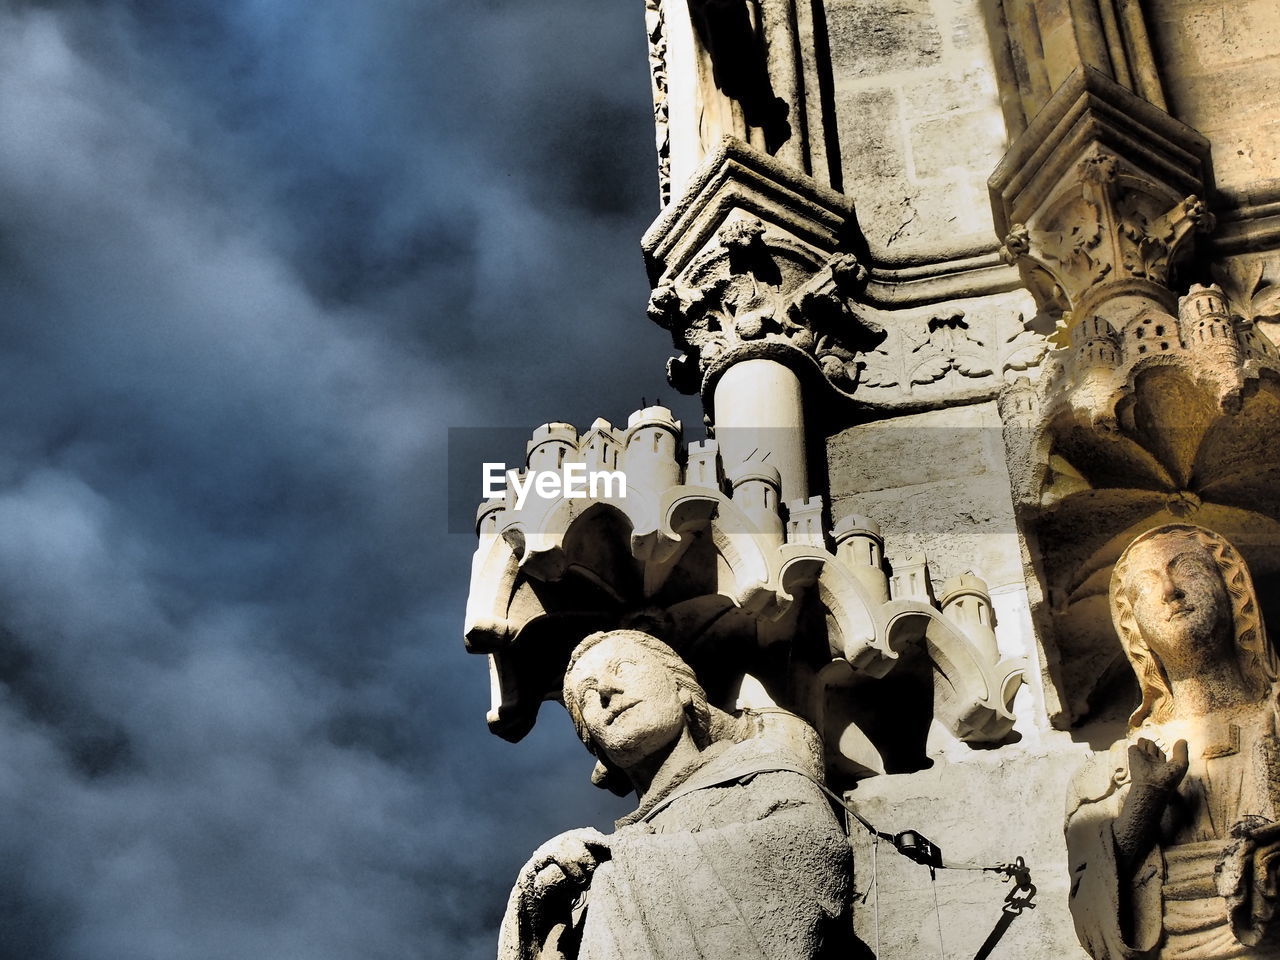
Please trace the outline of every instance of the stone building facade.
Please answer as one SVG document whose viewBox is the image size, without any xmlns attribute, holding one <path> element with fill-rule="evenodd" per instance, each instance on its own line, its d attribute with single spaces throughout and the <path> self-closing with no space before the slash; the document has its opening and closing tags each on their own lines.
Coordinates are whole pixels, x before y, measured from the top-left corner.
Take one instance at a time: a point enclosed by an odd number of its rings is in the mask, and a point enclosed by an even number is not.
<svg viewBox="0 0 1280 960">
<path fill-rule="evenodd" d="M 710 438 L 698 441 L 661 406 L 637 411 L 625 426 L 546 424 L 531 433 L 528 468 L 552 471 L 568 462 L 627 474 L 628 495 L 482 504 L 465 642 L 492 663 L 494 733 L 516 740 L 533 725 L 540 702 L 558 697 L 568 650 L 589 631 L 637 625 L 661 636 L 684 654 L 718 707 L 780 708 L 805 718 L 821 735 L 826 780 L 884 833 L 920 830 L 956 865 L 1026 860 L 1035 893 L 968 870 L 926 870 L 855 829 L 855 930 L 883 958 L 927 956 L 1085 957 L 1067 904 L 1072 883 L 1062 817 L 1074 771 L 1123 735 L 1140 693 L 1113 624 L 1108 589 L 1120 553 L 1143 532 L 1187 522 L 1225 536 L 1251 569 L 1264 618 L 1280 624 L 1280 433 L 1280 13 L 1266 0 L 646 0 L 663 211 L 641 241 L 653 289 L 647 313 L 672 334 L 671 385 L 702 397 Z"/>
</svg>

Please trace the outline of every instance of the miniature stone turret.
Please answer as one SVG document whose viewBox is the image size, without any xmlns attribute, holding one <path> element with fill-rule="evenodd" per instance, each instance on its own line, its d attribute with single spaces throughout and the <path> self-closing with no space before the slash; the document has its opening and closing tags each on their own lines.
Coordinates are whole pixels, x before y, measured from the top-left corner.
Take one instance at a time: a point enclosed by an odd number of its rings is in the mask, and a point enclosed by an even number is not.
<svg viewBox="0 0 1280 960">
<path fill-rule="evenodd" d="M 892 562 L 893 574 L 891 580 L 891 595 L 894 600 L 911 599 L 933 604 L 932 586 L 929 575 L 926 555 L 922 553 L 914 553 Z"/>
<path fill-rule="evenodd" d="M 1083 379 L 1092 371 L 1110 371 L 1119 364 L 1120 352 L 1117 336 L 1111 326 L 1104 318 L 1094 315 L 1083 320 L 1072 329 L 1072 343 L 1076 353 L 1077 375 Z"/>
<path fill-rule="evenodd" d="M 685 484 L 718 491 L 723 488 L 723 478 L 717 441 L 712 440 L 689 443 L 688 447 Z"/>
<path fill-rule="evenodd" d="M 1182 349 L 1182 343 L 1177 326 L 1168 315 L 1161 313 L 1147 313 L 1136 318 L 1126 329 L 1125 358 L 1130 364 L 1144 357 L 1165 354 Z"/>
<path fill-rule="evenodd" d="M 733 501 L 756 526 L 761 533 L 777 537 L 780 543 L 783 536 L 783 522 L 779 513 L 781 481 L 780 471 L 771 464 L 749 459 L 730 475 Z"/>
<path fill-rule="evenodd" d="M 788 502 L 787 541 L 823 549 L 826 543 L 823 531 L 823 516 L 825 501 L 821 496 L 795 500 Z"/>
<path fill-rule="evenodd" d="M 890 599 L 889 581 L 883 565 L 883 555 L 884 541 L 879 523 L 869 518 L 856 514 L 847 516 L 837 523 L 832 533 L 836 546 L 836 556 L 841 562 L 868 591 L 871 598 L 882 603 Z"/>
<path fill-rule="evenodd" d="M 1239 349 L 1233 325 L 1222 290 L 1218 285 L 1193 284 L 1187 295 L 1179 299 L 1179 312 L 1184 342 L 1224 346 L 1234 363 L 1239 361 Z"/>
<path fill-rule="evenodd" d="M 588 470 L 606 470 L 610 471 L 619 469 L 622 456 L 622 444 L 614 427 L 610 422 L 602 418 L 597 418 L 592 424 L 590 430 L 579 440 L 579 448 L 584 462 Z"/>
<path fill-rule="evenodd" d="M 958 626 L 970 639 L 978 650 L 993 659 L 998 659 L 999 653 L 994 629 L 995 625 L 994 613 L 986 582 L 969 571 L 944 582 L 939 603 L 943 615 Z"/>
<path fill-rule="evenodd" d="M 1243 370 L 1244 352 L 1221 288 L 1215 284 L 1207 286 L 1196 284 L 1179 301 L 1179 317 L 1183 342 L 1196 354 L 1197 372 L 1218 388 L 1218 401 L 1225 411 L 1238 409 L 1244 382 Z"/>
<path fill-rule="evenodd" d="M 640 490 L 652 491 L 655 495 L 680 482 L 680 466 L 677 457 L 680 449 L 681 425 L 667 407 L 650 406 L 630 414 L 623 442 L 624 449 L 623 463 L 629 484 Z"/>
<path fill-rule="evenodd" d="M 527 445 L 526 464 L 530 470 L 541 471 L 555 471 L 560 469 L 566 461 L 578 453 L 578 434 L 576 428 L 571 424 L 559 422 L 544 423 L 535 430 Z"/>
<path fill-rule="evenodd" d="M 1100 316 L 1095 315 L 1078 322 L 1070 331 L 1071 347 L 1068 380 L 1070 388 L 1067 392 L 1072 406 L 1083 412 L 1088 421 L 1109 420 L 1111 399 L 1116 387 L 1117 368 L 1121 363 L 1122 352 L 1118 336 L 1110 324 Z"/>
</svg>

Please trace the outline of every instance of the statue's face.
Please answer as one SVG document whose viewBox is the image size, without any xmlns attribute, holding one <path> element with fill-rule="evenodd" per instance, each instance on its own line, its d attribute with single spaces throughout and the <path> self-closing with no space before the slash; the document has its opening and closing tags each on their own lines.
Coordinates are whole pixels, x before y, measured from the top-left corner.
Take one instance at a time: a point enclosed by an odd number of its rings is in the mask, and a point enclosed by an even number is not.
<svg viewBox="0 0 1280 960">
<path fill-rule="evenodd" d="M 656 655 L 633 641 L 620 637 L 602 640 L 579 658 L 570 674 L 568 688 L 580 706 L 582 719 L 597 749 L 623 769 L 651 756 L 677 739 L 685 727 L 684 705 L 675 677 Z"/>
<path fill-rule="evenodd" d="M 1170 676 L 1184 676 L 1221 655 L 1232 637 L 1232 612 L 1229 598 L 1217 564 L 1207 550 L 1197 542 L 1178 536 L 1157 536 L 1134 547 L 1129 555 L 1128 571 L 1122 586 L 1130 600 L 1137 625 L 1144 639 Z"/>
</svg>

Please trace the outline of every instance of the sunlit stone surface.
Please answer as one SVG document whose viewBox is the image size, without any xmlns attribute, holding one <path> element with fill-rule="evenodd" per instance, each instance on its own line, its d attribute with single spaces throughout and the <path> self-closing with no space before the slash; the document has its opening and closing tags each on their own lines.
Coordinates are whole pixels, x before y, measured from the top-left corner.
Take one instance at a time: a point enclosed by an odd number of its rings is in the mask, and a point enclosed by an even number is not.
<svg viewBox="0 0 1280 960">
<path fill-rule="evenodd" d="M 662 210 L 640 242 L 653 288 L 647 315 L 672 334 L 671 385 L 701 397 L 711 435 L 698 437 L 659 406 L 636 411 L 626 426 L 547 424 L 531 432 L 528 471 L 570 463 L 624 470 L 633 481 L 626 497 L 495 499 L 481 505 L 465 642 L 491 662 L 490 729 L 515 741 L 530 729 L 544 700 L 564 700 L 598 756 L 597 785 L 638 795 L 639 810 L 611 835 L 569 834 L 539 850 L 517 881 L 501 936 L 501 957 L 809 957 L 839 946 L 885 957 L 1274 957 L 1275 667 L 1262 625 L 1280 595 L 1279 163 L 1276 152 L 1280 18 L 1273 4 L 1144 0 L 1016 3 L 975 0 L 646 0 Z M 614 749 L 584 707 L 617 665 L 576 649 L 586 636 L 623 627 L 660 639 L 678 658 L 645 660 L 646 731 Z M 836 791 L 888 836 L 915 829 L 940 847 L 946 868 L 1026 861 L 1034 885 L 960 869 L 928 870 L 856 825 L 850 834 L 858 894 L 847 911 L 848 865 L 817 781 Z M 660 708 L 693 675 L 717 733 Z M 787 769 L 705 785 L 767 754 Z"/>
</svg>

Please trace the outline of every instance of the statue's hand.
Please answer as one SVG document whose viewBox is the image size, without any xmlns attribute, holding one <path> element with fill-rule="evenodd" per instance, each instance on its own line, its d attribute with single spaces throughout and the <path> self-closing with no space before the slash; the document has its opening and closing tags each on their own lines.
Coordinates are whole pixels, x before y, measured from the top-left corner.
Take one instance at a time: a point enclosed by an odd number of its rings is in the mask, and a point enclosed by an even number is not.
<svg viewBox="0 0 1280 960">
<path fill-rule="evenodd" d="M 593 828 L 581 828 L 566 832 L 548 841 L 536 850 L 525 868 L 533 878 L 534 892 L 540 899 L 548 895 L 586 888 L 597 865 L 609 859 L 608 838 Z"/>
<path fill-rule="evenodd" d="M 1131 782 L 1135 790 L 1143 789 L 1164 795 L 1171 793 L 1181 782 L 1187 771 L 1189 763 L 1187 742 L 1179 739 L 1173 746 L 1170 756 L 1166 758 L 1161 748 L 1144 737 L 1128 747 L 1128 762 Z"/>
<path fill-rule="evenodd" d="M 1185 740 L 1175 742 L 1170 756 L 1166 758 L 1161 748 L 1148 739 L 1140 739 L 1128 747 L 1128 760 L 1130 787 L 1119 816 L 1112 827 L 1122 876 L 1130 877 L 1154 844 L 1160 820 L 1172 794 L 1188 770 L 1188 749 Z"/>
</svg>

